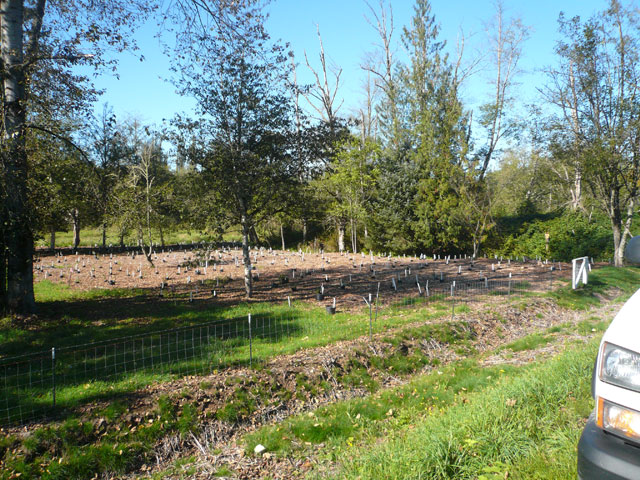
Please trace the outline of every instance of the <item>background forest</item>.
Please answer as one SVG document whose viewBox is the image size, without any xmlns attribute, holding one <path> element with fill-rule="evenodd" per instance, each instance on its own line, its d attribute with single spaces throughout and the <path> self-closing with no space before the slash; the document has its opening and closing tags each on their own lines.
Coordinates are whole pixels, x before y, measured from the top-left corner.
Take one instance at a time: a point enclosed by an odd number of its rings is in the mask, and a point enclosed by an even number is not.
<svg viewBox="0 0 640 480">
<path fill-rule="evenodd" d="M 287 44 L 271 39 L 264 26 L 268 8 L 263 2 L 210 2 L 206 13 L 198 2 L 183 0 L 170 9 L 144 1 L 113 7 L 128 12 L 127 23 L 98 13 L 86 24 L 69 18 L 69 11 L 52 2 L 52 22 L 36 40 L 44 56 L 29 64 L 24 141 L 27 162 L 24 176 L 12 174 L 12 136 L 4 128 L 5 218 L 13 218 L 12 185 L 26 181 L 28 214 L 16 221 L 34 233 L 38 245 L 55 247 L 57 232 L 72 232 L 70 246 L 139 244 L 149 256 L 153 245 L 168 245 L 178 232 L 190 232 L 182 238 L 243 240 L 246 257 L 250 245 L 295 248 L 311 246 L 337 250 L 407 253 L 524 256 L 566 260 L 585 255 L 622 265 L 625 242 L 633 230 L 639 179 L 640 128 L 638 9 L 613 0 L 592 18 L 557 18 L 562 39 L 556 46 L 557 65 L 545 68 L 546 83 L 539 85 L 540 103 L 516 109 L 519 63 L 530 29 L 498 3 L 485 27 L 486 49 L 481 53 L 467 52 L 463 35 L 457 45 L 446 45 L 428 0 L 417 0 L 409 25 L 394 25 L 391 3 L 363 3 L 369 23 L 380 38 L 362 62 L 364 101 L 358 112 L 343 114 L 337 98 L 342 70 L 330 61 L 318 27 L 319 54 L 295 59 Z M 177 115 L 161 127 L 145 125 L 135 118 L 118 119 L 106 103 L 98 116 L 92 108 L 99 97 L 89 79 L 73 70 L 79 65 L 111 69 L 103 44 L 122 50 L 136 47 L 122 30 L 161 10 L 163 30 L 172 39 L 163 46 L 173 62 L 172 81 L 179 93 L 196 101 L 197 115 Z M 492 72 L 492 101 L 472 108 L 462 101 L 463 85 L 480 70 Z M 38 1 L 24 11 L 25 38 L 38 26 Z M 311 71 L 316 82 L 304 86 L 296 81 L 298 69 Z M 82 41 L 56 36 L 66 21 Z M 95 47 L 91 55 L 69 50 L 78 45 Z M 5 235 L 9 240 L 15 227 L 7 227 Z"/>
</svg>

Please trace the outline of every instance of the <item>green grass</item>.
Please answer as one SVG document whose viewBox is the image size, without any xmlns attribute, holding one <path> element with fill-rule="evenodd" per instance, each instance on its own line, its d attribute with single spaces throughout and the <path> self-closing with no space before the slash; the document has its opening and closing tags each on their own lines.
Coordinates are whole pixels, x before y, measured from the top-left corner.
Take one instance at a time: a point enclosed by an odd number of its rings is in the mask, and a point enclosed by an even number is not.
<svg viewBox="0 0 640 480">
<path fill-rule="evenodd" d="M 356 434 L 344 417 L 353 417 L 356 410 L 340 410 L 356 404 L 363 412 L 368 410 L 357 403 L 329 407 L 341 419 L 328 434 L 343 439 L 330 444 L 334 447 L 329 455 L 331 460 L 350 459 L 341 463 L 339 472 L 333 477 L 348 479 L 474 479 L 483 474 L 500 473 L 499 478 L 523 479 L 532 478 L 556 479 L 575 478 L 575 448 L 585 419 L 592 409 L 589 379 L 598 343 L 597 339 L 569 350 L 555 358 L 535 367 L 513 369 L 482 388 L 467 389 L 464 393 L 465 400 L 442 399 L 439 395 L 454 393 L 440 385 L 436 392 L 421 398 L 433 401 L 432 405 L 439 405 L 428 415 L 417 416 L 415 408 L 404 422 L 386 422 L 388 427 L 381 429 L 366 427 Z M 312 431 L 311 417 L 305 422 L 303 418 L 296 419 L 300 427 L 287 423 L 249 438 L 249 446 L 256 441 L 263 441 L 272 448 L 286 450 L 289 446 L 273 434 L 278 428 L 287 430 L 286 437 Z M 390 394 L 392 403 L 401 391 L 405 400 L 398 406 L 398 415 L 412 399 L 405 389 Z M 320 410 L 321 425 L 330 424 L 334 417 Z M 430 383 L 434 389 L 437 379 L 432 375 L 414 382 Z M 447 370 L 439 378 L 458 377 Z M 381 410 L 374 410 L 376 416 L 366 413 L 367 417 L 379 419 Z M 376 406 L 376 399 L 359 401 Z M 495 372 L 487 372 L 492 379 L 497 377 Z"/>
<path fill-rule="evenodd" d="M 552 298 L 562 307 L 577 310 L 585 310 L 593 306 L 600 305 L 602 297 L 613 294 L 618 301 L 624 301 L 640 287 L 640 268 L 632 267 L 619 268 L 613 267 L 602 267 L 589 272 L 588 285 L 581 285 L 578 289 L 573 290 L 570 283 L 548 294 Z"/>
<path fill-rule="evenodd" d="M 95 475 L 109 477 L 137 470 L 144 464 L 150 464 L 155 461 L 153 449 L 157 441 L 167 435 L 179 435 L 183 437 L 198 429 L 195 408 L 189 405 L 179 408 L 166 397 L 160 397 L 155 410 L 147 412 L 142 421 L 129 424 L 103 424 L 71 418 L 58 426 L 47 426 L 36 429 L 21 439 L 14 436 L 5 436 L 0 443 L 0 457 L 3 461 L 3 467 L 0 473 L 1 480 L 19 478 L 25 479 L 38 478 L 48 480 L 84 479 L 91 478 Z"/>
<path fill-rule="evenodd" d="M 539 347 L 550 343 L 553 339 L 550 337 L 540 333 L 535 333 L 526 336 L 504 346 L 503 349 L 509 349 L 513 352 L 519 352 L 529 350 L 533 350 Z"/>
<path fill-rule="evenodd" d="M 85 291 L 72 289 L 67 285 L 47 280 L 34 283 L 34 291 L 36 302 L 40 303 L 61 302 L 73 300 L 94 300 L 108 298 L 118 298 L 139 296 L 144 294 L 144 290 L 140 289 L 122 288 L 94 289 Z"/>
<path fill-rule="evenodd" d="M 587 335 L 593 332 L 604 332 L 608 326 L 612 319 L 604 319 L 606 320 L 592 319 L 584 320 L 578 323 L 577 328 L 579 334 L 583 335 Z"/>
<path fill-rule="evenodd" d="M 215 241 L 218 240 L 216 233 L 212 235 L 205 232 L 182 230 L 180 231 L 164 231 L 164 240 L 166 245 L 179 244 L 185 244 L 201 242 Z M 87 247 L 98 246 L 102 245 L 102 228 L 87 228 L 80 231 L 80 246 Z M 64 232 L 56 232 L 56 248 L 65 247 L 69 247 L 73 245 L 73 233 L 71 230 Z M 120 244 L 119 234 L 116 228 L 107 228 L 106 245 L 110 244 L 116 246 Z M 241 241 L 240 231 L 231 229 L 223 235 L 223 241 Z M 47 234 L 36 241 L 36 247 L 41 247 L 48 248 L 50 245 L 50 236 Z M 133 231 L 124 237 L 125 244 L 130 245 L 137 244 L 137 234 Z M 158 230 L 153 229 L 152 234 L 153 242 L 160 244 L 160 235 Z"/>
<path fill-rule="evenodd" d="M 137 367 L 136 373 L 130 369 L 110 372 L 108 377 L 96 376 L 91 366 L 111 362 L 106 355 L 92 355 L 87 358 L 75 359 L 72 367 L 62 353 L 58 355 L 57 404 L 61 415 L 71 414 L 79 406 L 99 399 L 118 398 L 147 384 L 191 374 L 204 374 L 216 368 L 237 364 L 248 364 L 249 348 L 246 327 L 247 314 L 251 311 L 254 321 L 253 362 L 258 363 L 274 356 L 354 338 L 368 333 L 368 312 L 364 308 L 359 314 L 341 313 L 328 317 L 323 309 L 296 302 L 291 309 L 283 304 L 243 304 L 232 307 L 215 306 L 210 303 L 191 303 L 181 298 L 161 302 L 142 295 L 140 291 L 112 290 L 74 291 L 63 285 L 42 281 L 37 286 L 39 305 L 46 314 L 38 325 L 15 325 L 7 319 L 0 321 L 0 355 L 7 356 L 91 342 L 107 342 L 117 338 L 127 338 L 140 333 L 150 334 L 155 331 L 221 321 L 230 322 L 233 329 L 237 325 L 242 334 L 234 334 L 225 340 L 216 340 L 202 349 L 192 350 L 193 338 L 180 337 L 173 345 L 174 351 L 163 351 L 153 369 Z M 594 271 L 590 287 L 578 291 L 562 290 L 553 294 L 560 303 L 597 299 L 593 291 L 605 291 L 613 284 L 625 291 L 632 291 L 631 282 L 639 276 L 636 269 L 603 269 Z M 393 306 L 381 310 L 373 327 L 374 333 L 410 323 L 449 316 L 450 305 L 434 303 L 425 308 L 403 309 Z M 15 392 L 16 396 L 27 397 L 26 411 L 38 411 L 49 408 L 52 402 L 49 378 L 44 380 L 45 388 L 35 387 Z M 382 368 L 395 369 L 400 373 L 413 371 L 415 364 L 427 364 L 427 358 L 398 358 L 386 360 Z M 538 334 L 509 346 L 515 351 L 534 348 L 546 342 L 546 335 Z M 344 381 L 376 391 L 377 385 L 365 375 L 356 371 Z M 405 332 L 409 337 L 438 338 L 443 327 L 425 326 L 414 332 Z M 131 364 L 139 353 L 137 344 L 133 343 L 115 352 Z M 473 353 L 466 342 L 458 342 L 457 352 L 466 355 Z M 604 324 L 582 326 L 585 331 L 604 328 Z M 277 322 L 280 334 L 273 336 L 272 328 Z"/>
<path fill-rule="evenodd" d="M 290 309 L 286 304 L 257 303 L 225 307 L 179 301 L 151 301 L 145 296 L 126 297 L 127 290 L 75 292 L 64 286 L 46 282 L 39 286 L 38 298 L 49 300 L 39 304 L 50 311 L 62 310 L 66 313 L 41 321 L 39 325 L 27 329 L 6 319 L 0 323 L 0 354 L 7 356 L 40 350 L 45 356 L 20 365 L 17 377 L 9 377 L 6 400 L 12 420 L 50 412 L 53 403 L 50 347 L 56 346 L 56 412 L 61 418 L 74 414 L 81 405 L 105 399 L 117 399 L 150 383 L 167 381 L 187 375 L 204 374 L 228 366 L 249 364 L 250 352 L 255 366 L 272 357 L 362 336 L 369 332 L 368 310 L 361 313 L 343 313 L 327 316 L 324 309 L 295 302 Z M 442 313 L 423 309 L 395 314 L 381 311 L 373 325 L 374 334 L 410 323 L 441 317 Z M 118 347 L 96 347 L 89 345 L 78 353 L 60 348 L 66 346 L 94 342 L 107 343 L 117 338 L 125 338 Z M 211 325 L 174 335 L 153 335 L 154 331 L 204 324 Z M 246 314 L 252 313 L 253 339 L 250 350 Z M 145 332 L 145 342 L 129 340 L 135 335 Z M 229 420 L 237 413 L 228 412 Z M 154 363 L 150 365 L 149 357 L 154 356 Z"/>
<path fill-rule="evenodd" d="M 364 439 L 368 442 L 383 435 L 389 428 L 388 424 L 392 424 L 394 429 L 408 428 L 418 418 L 435 414 L 442 409 L 462 401 L 472 392 L 483 388 L 493 383 L 503 375 L 516 370 L 512 367 L 482 368 L 473 360 L 459 362 L 428 375 L 419 377 L 403 387 L 384 391 L 367 397 L 329 405 L 312 412 L 291 417 L 276 425 L 264 427 L 245 437 L 246 452 L 251 453 L 257 444 L 263 444 L 268 451 L 283 454 L 289 454 L 297 449 L 305 449 L 305 441 L 314 444 L 325 444 L 326 450 L 339 449 L 346 445 L 353 445 Z"/>
</svg>

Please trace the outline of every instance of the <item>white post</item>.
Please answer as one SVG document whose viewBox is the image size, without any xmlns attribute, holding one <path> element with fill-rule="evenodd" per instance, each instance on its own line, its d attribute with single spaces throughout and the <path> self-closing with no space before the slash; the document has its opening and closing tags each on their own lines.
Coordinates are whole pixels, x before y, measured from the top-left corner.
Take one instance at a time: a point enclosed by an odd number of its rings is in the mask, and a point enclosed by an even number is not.
<svg viewBox="0 0 640 480">
<path fill-rule="evenodd" d="M 572 288 L 576 290 L 581 282 L 586 285 L 588 282 L 588 272 L 590 269 L 590 263 L 588 257 L 581 257 L 572 260 Z"/>
</svg>

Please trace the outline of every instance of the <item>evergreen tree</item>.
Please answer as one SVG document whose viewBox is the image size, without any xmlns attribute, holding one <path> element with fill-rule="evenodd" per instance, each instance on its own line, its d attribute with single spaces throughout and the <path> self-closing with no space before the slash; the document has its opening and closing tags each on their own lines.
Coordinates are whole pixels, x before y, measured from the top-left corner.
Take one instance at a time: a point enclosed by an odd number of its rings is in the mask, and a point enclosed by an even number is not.
<svg viewBox="0 0 640 480">
<path fill-rule="evenodd" d="M 468 150 L 468 120 L 458 95 L 459 85 L 444 50 L 445 43 L 438 39 L 439 29 L 428 0 L 418 0 L 415 7 L 411 27 L 404 30 L 403 40 L 405 47 L 410 53 L 411 63 L 402 71 L 408 106 L 408 131 L 413 144 L 411 154 L 412 161 L 416 164 L 419 172 L 418 190 L 415 201 L 417 221 L 414 228 L 418 238 L 417 246 L 433 251 L 447 251 L 463 249 L 465 229 L 455 212 L 462 207 L 453 183 L 462 176 Z"/>
</svg>

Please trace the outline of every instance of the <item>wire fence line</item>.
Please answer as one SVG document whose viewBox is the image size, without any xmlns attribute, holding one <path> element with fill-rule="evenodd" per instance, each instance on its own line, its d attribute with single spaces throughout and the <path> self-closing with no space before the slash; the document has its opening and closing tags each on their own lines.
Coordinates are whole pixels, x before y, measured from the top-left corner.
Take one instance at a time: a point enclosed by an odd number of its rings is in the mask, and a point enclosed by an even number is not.
<svg viewBox="0 0 640 480">
<path fill-rule="evenodd" d="M 390 308 L 405 308 L 439 302 L 451 309 L 452 319 L 458 305 L 475 301 L 490 295 L 514 295 L 533 290 L 530 282 L 519 280 L 473 280 L 423 283 L 397 278 L 389 285 L 371 284 L 371 298 L 362 297 L 369 306 L 369 322 L 348 323 L 348 331 L 335 332 L 337 323 L 321 321 L 319 313 L 285 308 L 202 324 L 146 333 L 88 344 L 51 348 L 43 351 L 0 359 L 0 425 L 9 426 L 59 416 L 81 405 L 104 398 L 106 394 L 132 391 L 158 381 L 164 381 L 187 375 L 205 375 L 219 369 L 235 365 L 243 365 L 291 350 L 294 341 L 314 336 L 319 344 L 348 336 L 371 335 L 382 328 L 376 324 L 381 295 L 392 290 Z"/>
</svg>

